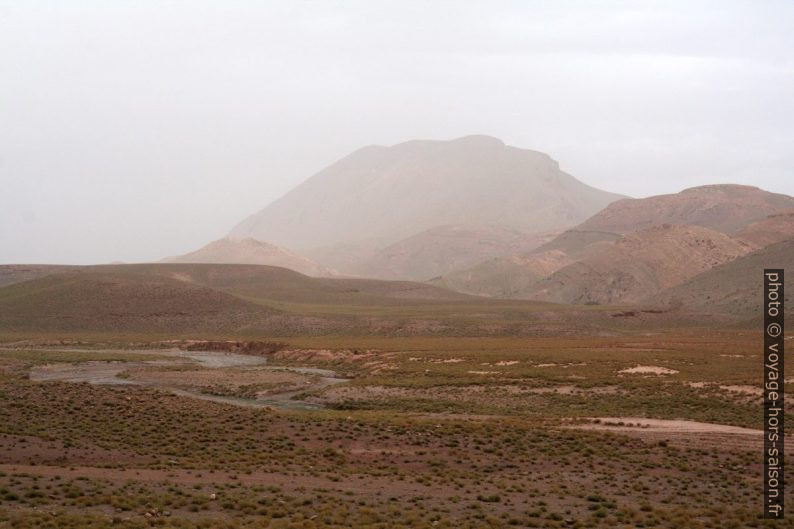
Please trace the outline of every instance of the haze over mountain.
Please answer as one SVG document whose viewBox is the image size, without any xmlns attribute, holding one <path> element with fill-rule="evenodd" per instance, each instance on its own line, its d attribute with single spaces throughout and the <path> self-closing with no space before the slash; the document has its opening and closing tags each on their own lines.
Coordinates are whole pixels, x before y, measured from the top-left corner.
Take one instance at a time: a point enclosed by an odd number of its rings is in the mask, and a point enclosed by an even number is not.
<svg viewBox="0 0 794 529">
<path fill-rule="evenodd" d="M 427 280 L 452 270 L 456 270 L 475 265 L 494 256 L 507 255 L 529 251 L 554 237 L 554 232 L 534 235 L 512 228 L 489 225 L 476 226 L 458 225 L 447 225 L 436 227 L 411 236 L 381 249 L 374 250 L 365 258 L 347 269 L 352 273 L 367 278 Z"/>
<path fill-rule="evenodd" d="M 794 236 L 794 219 L 791 214 L 794 198 L 747 186 L 715 185 L 688 189 L 678 194 L 616 201 L 584 222 L 529 253 L 492 259 L 473 267 L 446 275 L 435 283 L 464 292 L 501 297 L 536 299 L 570 303 L 619 303 L 634 302 L 644 297 L 679 284 L 696 275 L 767 245 Z"/>
<path fill-rule="evenodd" d="M 250 238 L 238 239 L 227 237 L 210 243 L 195 251 L 184 255 L 165 259 L 164 262 L 177 263 L 249 264 L 276 266 L 290 269 L 309 276 L 322 277 L 327 277 L 335 275 L 332 271 L 301 255 L 277 246 Z"/>
<path fill-rule="evenodd" d="M 249 237 L 299 251 L 334 245 L 366 243 L 381 249 L 424 231 L 444 225 L 497 226 L 520 230 L 533 234 L 572 226 L 589 217 L 620 196 L 588 186 L 560 169 L 558 163 L 544 153 L 508 146 L 496 138 L 484 136 L 469 136 L 450 141 L 410 141 L 390 147 L 370 146 L 358 150 L 321 171 L 287 194 L 237 225 L 230 233 L 235 237 Z"/>
<path fill-rule="evenodd" d="M 614 241 L 620 238 L 618 234 L 594 231 L 582 231 L 571 229 L 564 232 L 532 251 L 522 254 L 507 255 L 490 259 L 472 267 L 451 272 L 433 280 L 433 283 L 462 292 L 490 297 L 507 298 L 528 298 L 535 284 L 555 271 L 606 248 Z"/>
</svg>

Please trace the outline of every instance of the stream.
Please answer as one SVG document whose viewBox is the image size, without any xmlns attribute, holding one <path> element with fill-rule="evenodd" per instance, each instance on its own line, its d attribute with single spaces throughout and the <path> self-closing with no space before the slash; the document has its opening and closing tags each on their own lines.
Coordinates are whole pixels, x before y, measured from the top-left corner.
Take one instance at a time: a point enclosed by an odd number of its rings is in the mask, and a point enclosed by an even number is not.
<svg viewBox="0 0 794 529">
<path fill-rule="evenodd" d="M 154 359 L 150 361 L 91 361 L 75 363 L 55 363 L 32 367 L 29 373 L 30 380 L 39 382 L 56 381 L 105 385 L 131 385 L 156 388 L 181 396 L 215 402 L 255 408 L 272 408 L 284 410 L 312 410 L 323 409 L 323 405 L 299 400 L 294 398 L 303 393 L 320 389 L 348 381 L 331 370 L 308 367 L 278 366 L 268 366 L 266 357 L 220 352 L 184 351 L 180 350 L 158 351 L 124 351 L 137 354 L 149 354 L 157 357 L 168 356 L 175 360 Z M 287 371 L 315 377 L 313 384 L 296 389 L 289 389 L 257 398 L 248 398 L 214 395 L 164 382 L 155 382 L 119 377 L 123 372 L 140 368 L 186 366 L 192 365 L 211 369 L 255 367 L 260 370 Z M 74 352 L 90 352 L 103 353 L 116 351 L 81 350 L 69 349 Z"/>
</svg>

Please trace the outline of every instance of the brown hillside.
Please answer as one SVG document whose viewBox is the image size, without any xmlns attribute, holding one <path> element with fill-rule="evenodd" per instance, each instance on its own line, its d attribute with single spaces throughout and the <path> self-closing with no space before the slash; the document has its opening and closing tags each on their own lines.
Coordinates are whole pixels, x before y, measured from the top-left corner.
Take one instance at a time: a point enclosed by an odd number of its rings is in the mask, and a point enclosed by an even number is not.
<svg viewBox="0 0 794 529">
<path fill-rule="evenodd" d="M 448 274 L 436 283 L 464 292 L 494 296 L 523 298 L 536 296 L 557 301 L 580 299 L 583 293 L 582 281 L 591 282 L 592 294 L 577 302 L 623 299 L 621 292 L 645 288 L 665 278 L 650 270 L 640 271 L 643 266 L 628 257 L 621 257 L 620 244 L 613 251 L 611 243 L 623 235 L 665 224 L 707 228 L 734 236 L 748 251 L 794 235 L 794 217 L 791 213 L 794 198 L 764 191 L 754 187 L 731 185 L 716 185 L 689 189 L 677 194 L 656 196 L 644 199 L 625 199 L 613 203 L 597 214 L 526 255 L 497 258 L 455 273 Z M 684 230 L 679 233 L 685 236 L 680 245 L 666 243 L 670 248 L 670 254 L 661 253 L 652 268 L 661 270 L 665 267 L 680 279 L 681 264 L 673 260 L 692 260 L 695 264 L 693 270 L 712 260 L 695 249 L 691 255 L 681 251 L 687 248 L 692 235 Z M 604 272 L 612 266 L 607 260 L 620 257 L 621 261 L 640 268 L 633 270 Z M 559 270 L 559 276 L 551 277 L 534 288 L 544 272 L 548 275 Z M 614 290 L 598 283 L 605 280 L 615 282 Z M 730 249 L 725 256 L 736 255 Z M 715 262 L 722 263 L 723 259 L 718 257 Z M 664 263 L 669 254 L 670 263 Z"/>
<path fill-rule="evenodd" d="M 233 333 L 268 335 L 298 332 L 306 334 L 366 328 L 367 322 L 348 317 L 351 313 L 369 315 L 369 307 L 395 307 L 468 301 L 471 297 L 423 283 L 334 278 L 312 278 L 284 268 L 256 265 L 206 264 L 156 264 L 71 267 L 63 271 L 52 269 L 50 275 L 0 288 L 0 331 L 24 332 L 33 331 L 52 331 L 222 334 Z"/>
<path fill-rule="evenodd" d="M 480 263 L 475 266 L 446 274 L 433 283 L 465 293 L 501 298 L 527 298 L 533 290 L 536 283 L 556 271 L 581 259 L 594 254 L 608 246 L 621 237 L 613 233 L 593 231 L 568 230 L 528 253 L 494 258 Z"/>
<path fill-rule="evenodd" d="M 318 277 L 325 277 L 334 275 L 332 271 L 316 263 L 310 259 L 283 248 L 264 242 L 249 238 L 243 239 L 237 239 L 228 237 L 210 243 L 196 251 L 180 256 L 166 259 L 165 262 L 180 263 L 250 264 L 274 266 L 287 268 L 306 275 Z"/>
<path fill-rule="evenodd" d="M 423 283 L 347 278 L 313 278 L 288 269 L 268 266 L 250 265 L 237 265 L 189 264 L 175 265 L 152 264 L 148 265 L 137 265 L 138 270 L 143 273 L 174 278 L 184 282 L 199 285 L 233 294 L 241 298 L 265 303 L 269 301 L 303 303 L 388 303 L 389 299 L 461 300 L 469 297 L 459 293 Z"/>
<path fill-rule="evenodd" d="M 19 330 L 73 330 L 171 332 L 214 330 L 238 331 L 247 327 L 267 327 L 268 320 L 278 312 L 259 306 L 219 291 L 171 278 L 137 273 L 110 266 L 103 270 L 92 268 L 53 274 L 0 289 L 0 328 Z"/>
<path fill-rule="evenodd" d="M 663 225 L 627 235 L 595 254 L 562 268 L 536 284 L 529 296 L 533 299 L 566 303 L 597 303 L 602 304 L 633 303 L 661 290 L 677 285 L 702 272 L 746 254 L 750 247 L 724 234 L 698 226 Z"/>
<path fill-rule="evenodd" d="M 794 211 L 786 211 L 767 217 L 766 219 L 756 222 L 745 227 L 734 236 L 737 238 L 756 248 L 761 248 L 777 242 L 789 239 L 794 238 Z"/>
<path fill-rule="evenodd" d="M 794 208 L 794 198 L 786 195 L 771 193 L 755 187 L 736 185 L 711 185 L 688 189 L 676 194 L 662 195 L 641 199 L 623 199 L 613 203 L 578 226 L 578 230 L 593 230 L 613 232 L 623 234 L 662 224 L 700 225 L 724 233 L 733 233 L 754 222 L 762 220 L 770 215 Z"/>
<path fill-rule="evenodd" d="M 560 250 L 551 250 L 539 255 L 516 255 L 491 259 L 473 267 L 460 271 L 447 274 L 439 278 L 435 278 L 431 283 L 461 292 L 488 297 L 521 299 L 526 297 L 527 293 L 532 291 L 536 283 L 558 269 L 573 262 Z"/>
<path fill-rule="evenodd" d="M 771 245 L 697 275 L 686 282 L 646 299 L 646 303 L 663 306 L 680 306 L 705 312 L 723 313 L 746 317 L 761 318 L 762 312 L 763 272 L 765 268 L 783 268 L 788 272 L 785 285 L 787 313 L 794 312 L 794 286 L 791 281 L 794 268 L 794 238 Z"/>
</svg>

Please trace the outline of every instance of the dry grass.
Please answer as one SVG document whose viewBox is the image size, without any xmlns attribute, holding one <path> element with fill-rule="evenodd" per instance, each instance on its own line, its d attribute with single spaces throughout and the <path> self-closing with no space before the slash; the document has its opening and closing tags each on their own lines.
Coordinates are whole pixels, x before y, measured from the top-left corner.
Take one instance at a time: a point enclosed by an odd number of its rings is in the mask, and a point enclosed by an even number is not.
<svg viewBox="0 0 794 529">
<path fill-rule="evenodd" d="M 756 451 L 722 437 L 719 443 L 681 443 L 674 435 L 650 436 L 570 429 L 566 418 L 586 416 L 678 417 L 757 427 L 758 407 L 747 395 L 720 387 L 758 383 L 757 335 L 727 331 L 702 334 L 676 332 L 651 336 L 548 338 L 402 338 L 352 337 L 287 339 L 287 348 L 269 359 L 287 365 L 310 364 L 355 377 L 348 385 L 330 387 L 308 397 L 341 408 L 309 413 L 285 413 L 244 408 L 179 397 L 148 388 L 116 388 L 63 383 L 32 383 L 16 375 L 0 375 L 0 524 L 23 528 L 48 524 L 59 527 L 316 527 L 765 527 L 759 518 L 760 468 Z M 85 351 L 78 358 L 54 350 L 31 354 L 52 361 L 81 361 L 110 353 Z M 619 373 L 635 365 L 665 366 L 679 372 L 663 376 Z M 25 364 L 25 352 L 15 351 L 7 366 Z M 331 399 L 340 390 L 356 398 Z M 331 354 L 306 354 L 315 347 Z"/>
</svg>

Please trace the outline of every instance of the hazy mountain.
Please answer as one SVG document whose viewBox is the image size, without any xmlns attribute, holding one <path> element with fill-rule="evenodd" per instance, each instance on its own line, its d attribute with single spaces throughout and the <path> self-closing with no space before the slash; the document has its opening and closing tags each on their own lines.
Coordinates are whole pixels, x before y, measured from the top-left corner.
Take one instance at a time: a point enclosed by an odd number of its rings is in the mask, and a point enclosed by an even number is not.
<svg viewBox="0 0 794 529">
<path fill-rule="evenodd" d="M 332 271 L 316 263 L 310 259 L 280 247 L 250 238 L 238 239 L 228 237 L 210 243 L 195 251 L 181 256 L 168 258 L 164 262 L 179 263 L 251 264 L 276 266 L 290 269 L 309 276 L 321 277 L 334 275 Z"/>
<path fill-rule="evenodd" d="M 794 220 L 790 211 L 794 198 L 784 195 L 770 193 L 754 187 L 730 185 L 717 185 L 688 189 L 676 194 L 616 201 L 586 221 L 527 254 L 497 258 L 466 269 L 445 275 L 438 284 L 464 292 L 501 297 L 551 299 L 558 301 L 578 302 L 635 299 L 635 293 L 654 284 L 664 285 L 666 271 L 674 272 L 671 277 L 681 278 L 682 271 L 699 273 L 698 266 L 712 262 L 711 256 L 690 243 L 698 234 L 692 231 L 668 229 L 664 237 L 649 237 L 652 231 L 642 235 L 642 242 L 633 238 L 621 240 L 621 236 L 640 230 L 667 224 L 704 227 L 736 238 L 731 245 L 715 234 L 709 235 L 718 254 L 713 262 L 720 263 L 724 257 L 736 256 L 778 240 L 794 235 Z M 610 260 L 638 266 L 636 270 L 615 271 Z M 624 252 L 633 245 L 639 245 L 636 259 Z M 682 269 L 681 259 L 692 259 L 696 267 Z M 738 254 L 730 247 L 736 242 L 745 249 Z M 654 264 L 640 262 L 647 257 L 661 260 Z M 681 237 L 676 246 L 670 237 Z"/>
<path fill-rule="evenodd" d="M 433 279 L 431 283 L 465 293 L 489 297 L 522 299 L 527 297 L 537 282 L 559 269 L 573 262 L 566 254 L 560 251 L 552 250 L 539 255 L 514 255 L 490 259 L 470 268 L 455 272 Z"/>
<path fill-rule="evenodd" d="M 794 312 L 794 287 L 791 283 L 791 270 L 794 270 L 794 239 L 789 239 L 771 245 L 697 275 L 684 283 L 664 291 L 645 300 L 649 304 L 664 306 L 676 306 L 681 305 L 707 312 L 717 312 L 759 318 L 763 316 L 763 269 L 768 268 L 782 268 L 788 271 L 785 287 L 786 297 L 786 313 Z"/>
<path fill-rule="evenodd" d="M 317 262 L 344 275 L 353 276 L 358 276 L 369 261 L 375 258 L 380 251 L 389 244 L 383 240 L 379 239 L 369 239 L 348 243 L 341 243 L 303 250 L 303 253 Z"/>
<path fill-rule="evenodd" d="M 550 239 L 554 234 L 531 235 L 516 229 L 500 226 L 479 226 L 447 225 L 429 229 L 374 252 L 367 259 L 363 259 L 351 272 L 366 277 L 394 279 L 428 280 L 452 270 L 462 269 L 479 263 L 489 258 L 529 251 Z"/>
<path fill-rule="evenodd" d="M 472 226 L 496 225 L 536 233 L 572 226 L 589 217 L 620 196 L 590 187 L 560 169 L 558 163 L 544 153 L 507 146 L 498 139 L 484 136 L 470 136 L 450 141 L 411 141 L 390 147 L 376 146 L 365 147 L 324 169 L 281 198 L 237 225 L 230 234 L 236 237 L 250 237 L 298 250 L 376 240 L 381 248 L 438 226 L 466 224 Z"/>
</svg>

